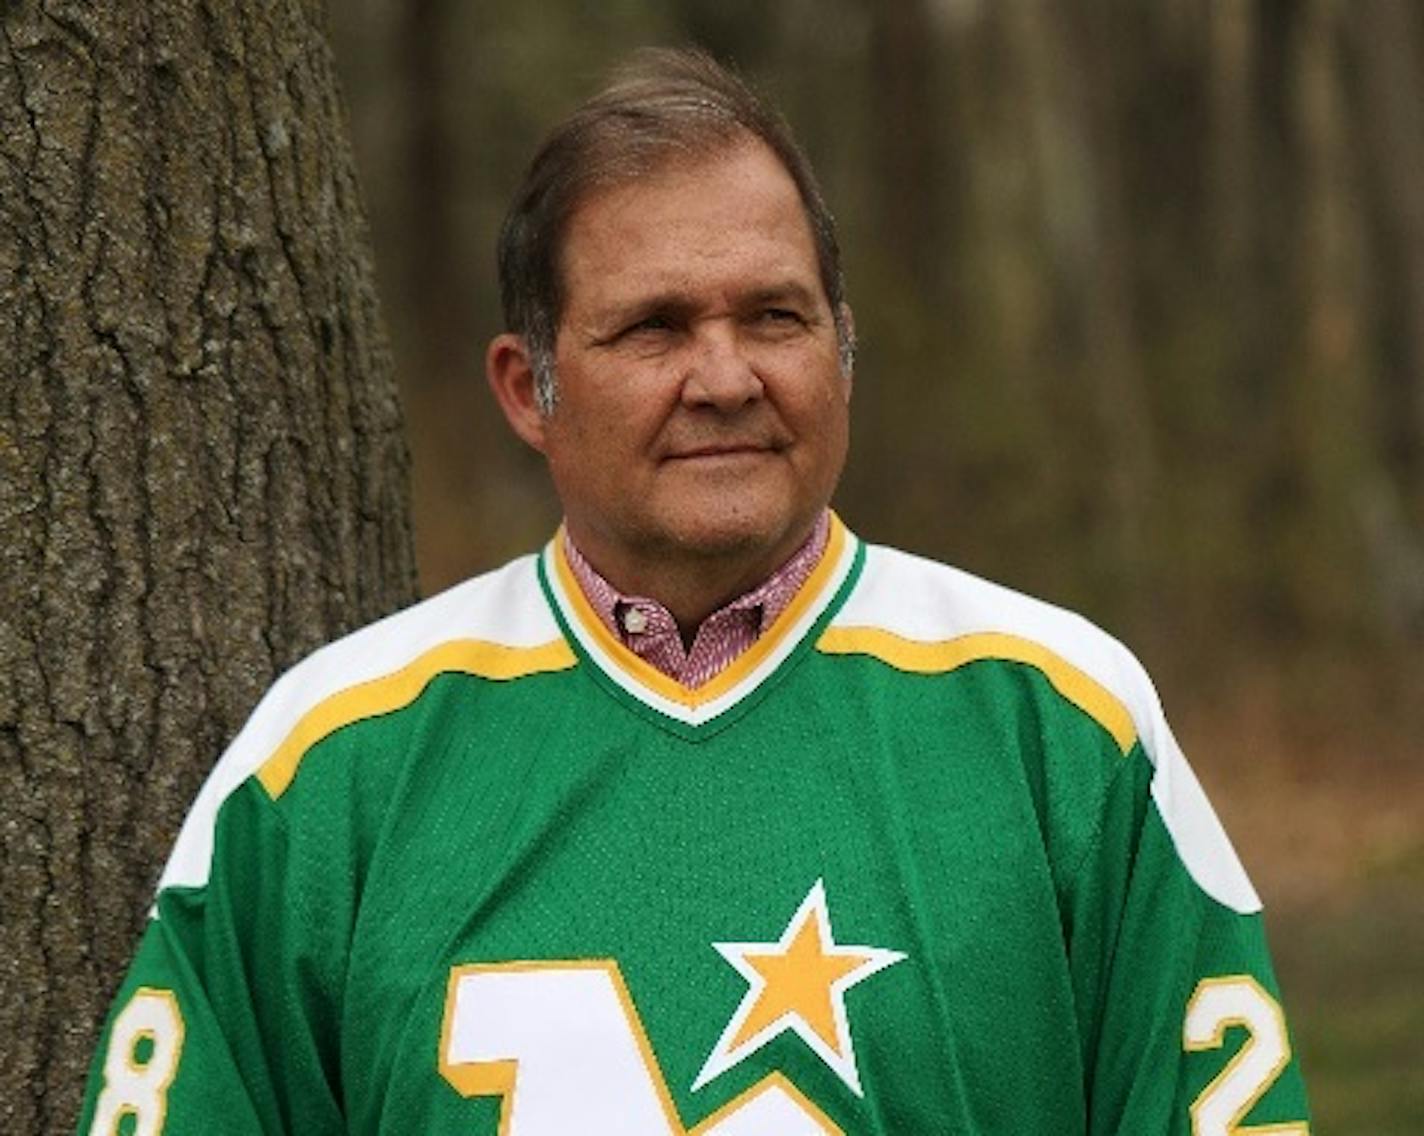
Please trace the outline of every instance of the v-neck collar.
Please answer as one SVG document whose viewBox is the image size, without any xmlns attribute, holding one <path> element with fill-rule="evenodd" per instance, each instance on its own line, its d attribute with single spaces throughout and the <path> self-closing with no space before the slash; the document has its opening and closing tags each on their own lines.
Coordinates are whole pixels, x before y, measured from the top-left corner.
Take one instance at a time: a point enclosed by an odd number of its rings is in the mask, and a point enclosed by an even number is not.
<svg viewBox="0 0 1424 1136">
<path fill-rule="evenodd" d="M 578 650 L 617 687 L 646 706 L 675 721 L 692 726 L 704 725 L 738 705 L 773 675 L 818 624 L 833 600 L 837 600 L 860 557 L 861 543 L 832 512 L 828 541 L 820 560 L 781 615 L 767 628 L 752 646 L 707 683 L 694 688 L 686 687 L 654 668 L 621 643 L 594 612 L 572 572 L 565 548 L 566 535 L 562 526 L 541 554 L 541 575 L 556 615 Z"/>
</svg>

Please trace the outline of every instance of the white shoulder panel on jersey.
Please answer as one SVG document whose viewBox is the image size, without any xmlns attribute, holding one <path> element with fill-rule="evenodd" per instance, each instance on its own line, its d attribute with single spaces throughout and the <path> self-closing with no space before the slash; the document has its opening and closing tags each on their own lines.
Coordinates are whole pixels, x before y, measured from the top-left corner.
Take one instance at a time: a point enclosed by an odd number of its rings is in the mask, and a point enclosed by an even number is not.
<svg viewBox="0 0 1424 1136">
<path fill-rule="evenodd" d="M 1261 901 L 1165 719 L 1154 686 L 1140 663 L 1123 645 L 1079 615 L 948 566 L 882 546 L 868 546 L 860 582 L 830 624 L 834 630 L 875 629 L 917 643 L 948 642 L 980 635 L 1015 637 L 1047 650 L 1101 686 L 1123 706 L 1154 769 L 1151 791 L 1161 817 L 1188 872 L 1204 892 L 1223 905 L 1244 915 L 1261 909 Z"/>
<path fill-rule="evenodd" d="M 314 709 L 352 689 L 397 673 L 447 644 L 471 643 L 518 652 L 564 643 L 538 582 L 535 556 L 528 555 L 360 629 L 315 651 L 274 683 L 211 772 L 187 816 L 159 883 L 159 890 L 172 886 L 202 886 L 208 879 L 217 813 L 224 800 L 261 767 Z"/>
</svg>

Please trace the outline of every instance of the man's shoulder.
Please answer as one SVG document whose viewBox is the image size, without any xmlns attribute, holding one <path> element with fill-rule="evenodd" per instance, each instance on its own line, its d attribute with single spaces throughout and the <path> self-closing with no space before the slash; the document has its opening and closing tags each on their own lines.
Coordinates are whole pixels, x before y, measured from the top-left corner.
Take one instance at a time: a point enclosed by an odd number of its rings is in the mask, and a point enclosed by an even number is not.
<svg viewBox="0 0 1424 1136">
<path fill-rule="evenodd" d="M 1156 694 L 1142 665 L 1120 641 L 1080 614 L 947 564 L 886 546 L 868 545 L 860 580 L 830 625 L 840 634 L 863 628 L 868 643 L 878 634 L 925 647 L 941 645 L 946 659 L 981 651 L 1014 652 L 1046 661 L 1051 658 L 1078 669 L 1144 713 L 1156 709 Z"/>
<path fill-rule="evenodd" d="M 223 802 L 242 784 L 254 778 L 273 800 L 282 795 L 294 778 L 305 754 L 323 739 L 350 724 L 400 710 L 414 702 L 435 676 L 455 672 L 499 681 L 566 669 L 576 661 L 543 594 L 535 555 L 527 555 L 352 632 L 318 649 L 282 675 L 269 689 L 213 769 L 192 808 L 160 886 L 196 884 L 206 879 L 214 820 Z"/>
<path fill-rule="evenodd" d="M 285 674 L 271 687 L 233 747 L 268 751 L 311 711 L 360 690 L 362 705 L 389 702 L 391 698 L 417 692 L 424 681 L 438 673 L 460 671 L 501 679 L 572 664 L 572 657 L 539 582 L 536 556 L 530 553 L 347 634 L 313 652 Z M 373 696 L 382 683 L 391 689 L 388 697 Z"/>
<path fill-rule="evenodd" d="M 243 734 L 255 732 L 269 740 L 274 728 L 281 733 L 310 709 L 355 688 L 369 688 L 401 673 L 413 680 L 445 670 L 519 669 L 521 662 L 540 670 L 530 656 L 547 655 L 565 643 L 539 582 L 535 555 L 530 553 L 351 632 L 315 650 L 278 679 L 258 707 Z"/>
<path fill-rule="evenodd" d="M 1063 699 L 1097 720 L 1125 754 L 1139 751 L 1152 765 L 1151 794 L 1185 866 L 1202 889 L 1222 904 L 1240 912 L 1256 911 L 1261 904 L 1165 719 L 1155 687 L 1138 659 L 1118 640 L 1081 615 L 941 563 L 887 547 L 868 545 L 857 585 L 826 628 L 818 645 L 823 652 L 872 656 L 901 671 L 943 674 L 973 663 L 997 660 L 1038 669 Z"/>
<path fill-rule="evenodd" d="M 315 650 L 283 676 L 276 686 L 325 687 L 319 679 L 382 670 L 444 643 L 458 640 L 486 642 L 513 649 L 541 646 L 561 636 L 539 581 L 535 553 L 518 557 L 500 567 L 467 580 L 344 635 Z"/>
</svg>

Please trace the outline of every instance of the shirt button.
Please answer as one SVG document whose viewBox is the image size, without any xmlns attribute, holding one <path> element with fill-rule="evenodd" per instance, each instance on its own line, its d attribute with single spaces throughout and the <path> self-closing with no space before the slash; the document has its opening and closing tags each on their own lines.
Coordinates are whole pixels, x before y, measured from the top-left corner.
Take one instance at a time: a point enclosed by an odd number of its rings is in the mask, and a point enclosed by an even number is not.
<svg viewBox="0 0 1424 1136">
<path fill-rule="evenodd" d="M 635 607 L 630 607 L 624 614 L 623 621 L 625 630 L 630 634 L 640 634 L 647 629 L 648 619 L 643 611 Z"/>
</svg>

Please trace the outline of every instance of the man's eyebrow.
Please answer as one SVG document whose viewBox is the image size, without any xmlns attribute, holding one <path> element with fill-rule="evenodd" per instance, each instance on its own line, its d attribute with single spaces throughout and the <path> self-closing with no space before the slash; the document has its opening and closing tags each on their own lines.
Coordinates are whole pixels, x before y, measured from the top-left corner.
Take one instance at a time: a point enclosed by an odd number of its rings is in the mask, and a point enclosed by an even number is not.
<svg viewBox="0 0 1424 1136">
<path fill-rule="evenodd" d="M 754 290 L 746 295 L 743 302 L 746 307 L 756 307 L 783 302 L 811 308 L 816 307 L 816 294 L 808 287 L 797 281 L 791 280 Z"/>
<path fill-rule="evenodd" d="M 592 312 L 588 321 L 591 332 L 598 335 L 607 335 L 650 315 L 659 314 L 671 318 L 688 317 L 697 311 L 699 302 L 693 295 L 677 290 L 668 290 L 620 302 L 616 301 Z M 751 289 L 735 298 L 734 307 L 743 311 L 779 304 L 791 304 L 807 309 L 814 309 L 817 304 L 817 292 L 799 281 L 789 279 Z"/>
</svg>

